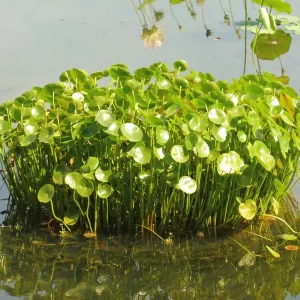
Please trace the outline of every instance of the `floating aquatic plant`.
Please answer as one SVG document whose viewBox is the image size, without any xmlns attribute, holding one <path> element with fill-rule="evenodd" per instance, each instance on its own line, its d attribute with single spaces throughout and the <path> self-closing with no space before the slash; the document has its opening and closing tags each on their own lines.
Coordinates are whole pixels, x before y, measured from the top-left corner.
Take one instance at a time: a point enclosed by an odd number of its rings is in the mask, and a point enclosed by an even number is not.
<svg viewBox="0 0 300 300">
<path fill-rule="evenodd" d="M 61 74 L 59 82 L 33 88 L 15 99 L 4 103 L 0 107 L 0 125 L 1 157 L 3 168 L 2 175 L 11 194 L 7 223 L 32 226 L 54 218 L 69 230 L 81 226 L 83 230 L 94 232 L 98 230 L 113 231 L 133 231 L 138 224 L 158 233 L 167 230 L 185 231 L 191 230 L 196 232 L 208 224 L 216 225 L 234 221 L 242 216 L 249 220 L 272 209 L 278 213 L 280 201 L 286 194 L 297 169 L 300 150 L 300 130 L 299 97 L 295 90 L 282 84 L 269 72 L 262 76 L 245 75 L 231 84 L 225 81 L 216 81 L 211 74 L 192 71 L 181 76 L 188 68 L 187 63 L 181 60 L 174 62 L 173 71 L 163 62 L 156 63 L 147 68 L 139 68 L 132 75 L 125 64 L 114 65 L 104 70 L 89 74 L 85 71 L 76 69 L 67 70 Z M 103 77 L 110 77 L 110 85 L 100 86 Z"/>
</svg>

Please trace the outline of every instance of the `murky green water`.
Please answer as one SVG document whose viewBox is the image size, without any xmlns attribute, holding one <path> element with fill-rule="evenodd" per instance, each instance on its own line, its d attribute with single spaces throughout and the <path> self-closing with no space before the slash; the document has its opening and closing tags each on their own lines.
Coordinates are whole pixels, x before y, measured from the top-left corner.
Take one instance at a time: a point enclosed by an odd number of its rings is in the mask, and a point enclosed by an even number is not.
<svg viewBox="0 0 300 300">
<path fill-rule="evenodd" d="M 250 44 L 254 37 L 252 33 L 248 33 L 245 56 L 244 32 L 233 23 L 244 19 L 243 2 L 234 0 L 230 2 L 221 0 L 201 1 L 184 0 L 181 4 L 170 6 L 168 1 L 157 0 L 148 5 L 140 7 L 143 1 L 65 0 L 2 0 L 0 14 L 0 34 L 1 38 L 0 57 L 0 102 L 17 96 L 35 85 L 42 86 L 49 82 L 55 82 L 62 71 L 75 67 L 85 69 L 90 72 L 104 69 L 112 64 L 120 62 L 128 64 L 131 70 L 160 61 L 170 64 L 177 59 L 185 59 L 192 69 L 212 73 L 216 78 L 229 80 L 233 77 L 240 77 L 245 67 L 247 73 L 254 73 L 255 69 L 252 62 Z M 265 248 L 251 235 L 237 235 L 236 231 L 230 235 L 261 255 L 252 266 L 238 266 L 239 261 L 247 252 L 229 238 L 220 239 L 206 233 L 204 238 L 191 237 L 176 238 L 173 246 L 168 246 L 158 239 L 117 237 L 92 239 L 51 236 L 48 232 L 37 234 L 23 234 L 3 228 L 1 232 L 0 251 L 0 299 L 67 299 L 73 297 L 79 299 L 295 299 L 300 293 L 300 257 L 298 252 L 284 251 L 284 245 L 278 247 L 281 254 L 280 259 L 271 259 L 265 252 Z M 290 78 L 290 84 L 298 89 L 300 85 L 300 79 L 297 67 L 300 63 L 300 37 L 291 34 L 292 42 L 288 53 L 273 61 L 260 61 L 260 67 L 281 77 L 283 69 Z M 141 39 L 146 27 L 149 31 L 155 24 L 159 29 L 160 36 L 155 45 L 160 47 L 152 50 L 151 41 Z M 258 14 L 258 8 L 248 1 L 249 16 L 254 20 Z M 300 16 L 300 5 L 298 1 L 290 0 L 294 10 L 293 15 Z M 7 193 L 3 188 L 0 192 L 2 199 Z M 230 22 L 224 22 L 224 14 L 229 16 Z M 299 193 L 299 186 L 295 187 L 295 194 Z"/>
<path fill-rule="evenodd" d="M 12 299 L 16 297 L 21 299 L 182 299 L 292 299 L 300 293 L 300 257 L 297 251 L 285 251 L 282 245 L 276 249 L 282 253 L 279 259 L 273 258 L 264 251 L 263 244 L 254 236 L 248 233 L 230 232 L 228 235 L 263 257 L 257 257 L 252 266 L 242 266 L 240 260 L 247 252 L 225 235 L 222 239 L 207 231 L 204 236 L 184 237 L 174 239 L 173 245 L 166 245 L 156 237 L 115 237 L 92 239 L 53 236 L 47 233 L 20 234 L 3 227 L 1 231 L 0 262 L 0 277 L 1 299 Z"/>
</svg>

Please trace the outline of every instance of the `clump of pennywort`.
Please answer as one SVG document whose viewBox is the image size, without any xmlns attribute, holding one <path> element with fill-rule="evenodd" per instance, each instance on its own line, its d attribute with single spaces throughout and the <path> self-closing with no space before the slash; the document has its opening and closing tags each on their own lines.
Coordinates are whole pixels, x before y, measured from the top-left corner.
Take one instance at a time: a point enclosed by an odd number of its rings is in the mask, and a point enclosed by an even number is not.
<svg viewBox="0 0 300 300">
<path fill-rule="evenodd" d="M 293 88 L 284 86 L 271 74 L 265 72 L 263 76 L 249 75 L 243 76 L 231 84 L 225 81 L 215 81 L 212 75 L 191 71 L 188 75 L 180 76 L 188 68 L 185 61 L 176 61 L 171 72 L 165 63 L 156 63 L 147 68 L 139 68 L 132 75 L 124 64 L 114 65 L 101 72 L 89 73 L 74 68 L 61 74 L 60 82 L 34 88 L 12 101 L 7 101 L 0 106 L 0 130 L 2 175 L 11 194 L 7 223 L 31 226 L 55 218 L 69 230 L 75 225 L 94 232 L 98 230 L 111 231 L 115 230 L 131 231 L 138 225 L 160 232 L 168 229 L 178 231 L 191 230 L 196 231 L 209 224 L 215 225 L 231 222 L 242 216 L 250 221 L 256 214 L 272 209 L 277 213 L 280 201 L 287 192 L 298 166 L 300 147 L 299 131 L 300 127 L 299 97 Z M 104 77 L 111 77 L 109 86 L 99 87 L 99 81 Z"/>
</svg>

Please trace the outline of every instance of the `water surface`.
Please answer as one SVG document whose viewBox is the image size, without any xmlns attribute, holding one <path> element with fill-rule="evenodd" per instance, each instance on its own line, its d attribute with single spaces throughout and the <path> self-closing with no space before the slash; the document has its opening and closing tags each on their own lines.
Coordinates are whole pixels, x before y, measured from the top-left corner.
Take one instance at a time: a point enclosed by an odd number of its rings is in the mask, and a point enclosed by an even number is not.
<svg viewBox="0 0 300 300">
<path fill-rule="evenodd" d="M 138 8 L 142 2 L 119 0 L 51 0 L 2 0 L 0 14 L 0 34 L 1 38 L 0 55 L 0 102 L 12 99 L 35 85 L 42 86 L 50 82 L 55 82 L 63 71 L 74 67 L 91 72 L 104 69 L 115 63 L 127 63 L 131 70 L 160 61 L 171 64 L 178 59 L 185 59 L 193 70 L 212 73 L 216 78 L 230 80 L 243 74 L 245 60 L 244 31 L 240 30 L 241 39 L 237 34 L 234 22 L 244 20 L 244 7 L 241 1 L 234 0 L 230 1 L 205 1 L 200 5 L 201 1 L 184 1 L 180 4 L 171 6 L 168 1 L 153 1 L 151 6 L 145 5 L 142 10 Z M 13 232 L 3 229 L 1 234 L 0 253 L 0 299 L 64 299 L 75 295 L 79 299 L 94 299 L 98 297 L 106 299 L 295 299 L 300 293 L 299 253 L 284 252 L 279 260 L 258 259 L 253 267 L 239 267 L 238 262 L 246 252 L 229 239 L 218 240 L 210 236 L 196 239 L 181 238 L 170 247 L 157 240 L 116 238 L 104 239 L 62 238 L 45 233 L 36 235 Z M 298 69 L 300 65 L 300 38 L 292 34 L 293 39 L 289 52 L 281 57 L 281 61 L 261 61 L 261 68 L 280 76 L 283 67 L 290 78 L 290 84 L 298 89 L 300 85 Z M 145 28 L 151 29 L 154 25 L 161 30 L 163 37 L 162 45 L 154 49 L 145 46 L 141 37 Z M 252 62 L 250 44 L 254 37 L 249 31 L 246 46 L 246 73 L 256 73 Z M 258 15 L 258 7 L 248 2 L 249 16 L 254 20 Z M 248 236 L 243 241 L 253 243 L 251 251 L 262 251 L 262 247 Z M 294 15 L 300 16 L 300 5 L 298 1 L 291 0 Z M 230 17 L 230 25 L 224 23 L 224 13 Z M 7 197 L 7 191 L 2 188 L 0 198 Z M 154 16 L 163 18 L 156 22 Z M 5 201 L 0 208 L 5 210 Z M 206 36 L 209 28 L 211 35 Z M 296 197 L 299 190 L 296 186 Z"/>
</svg>

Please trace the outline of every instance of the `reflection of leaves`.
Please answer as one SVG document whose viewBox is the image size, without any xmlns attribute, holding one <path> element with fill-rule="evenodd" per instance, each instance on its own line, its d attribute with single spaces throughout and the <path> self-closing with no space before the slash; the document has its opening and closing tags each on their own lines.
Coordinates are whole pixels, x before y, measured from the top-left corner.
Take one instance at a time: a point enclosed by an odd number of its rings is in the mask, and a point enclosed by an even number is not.
<svg viewBox="0 0 300 300">
<path fill-rule="evenodd" d="M 254 265 L 254 264 L 256 261 L 256 257 L 253 253 L 252 255 L 249 251 L 249 253 L 245 254 L 240 260 L 238 263 L 239 268 L 240 267 L 245 266 L 250 266 Z"/>
<path fill-rule="evenodd" d="M 252 26 L 257 25 L 260 23 L 257 21 L 253 20 L 249 20 L 247 21 L 239 21 L 235 22 L 235 25 L 240 26 L 244 26 L 248 25 L 246 26 Z"/>
<path fill-rule="evenodd" d="M 254 52 L 258 57 L 259 59 L 266 60 L 273 60 L 289 51 L 292 40 L 292 39 L 291 35 L 287 33 L 282 30 L 277 30 L 274 34 L 270 35 L 271 34 L 262 34 L 257 37 L 256 44 L 254 51 Z M 254 45 L 254 41 L 252 41 L 251 46 L 252 50 Z"/>
<path fill-rule="evenodd" d="M 172 5 L 176 4 L 179 4 L 185 1 L 183 0 L 170 0 L 170 4 L 174 4 Z"/>
<path fill-rule="evenodd" d="M 155 11 L 154 14 L 156 22 L 157 22 L 164 18 L 164 13 L 161 11 Z"/>
</svg>

